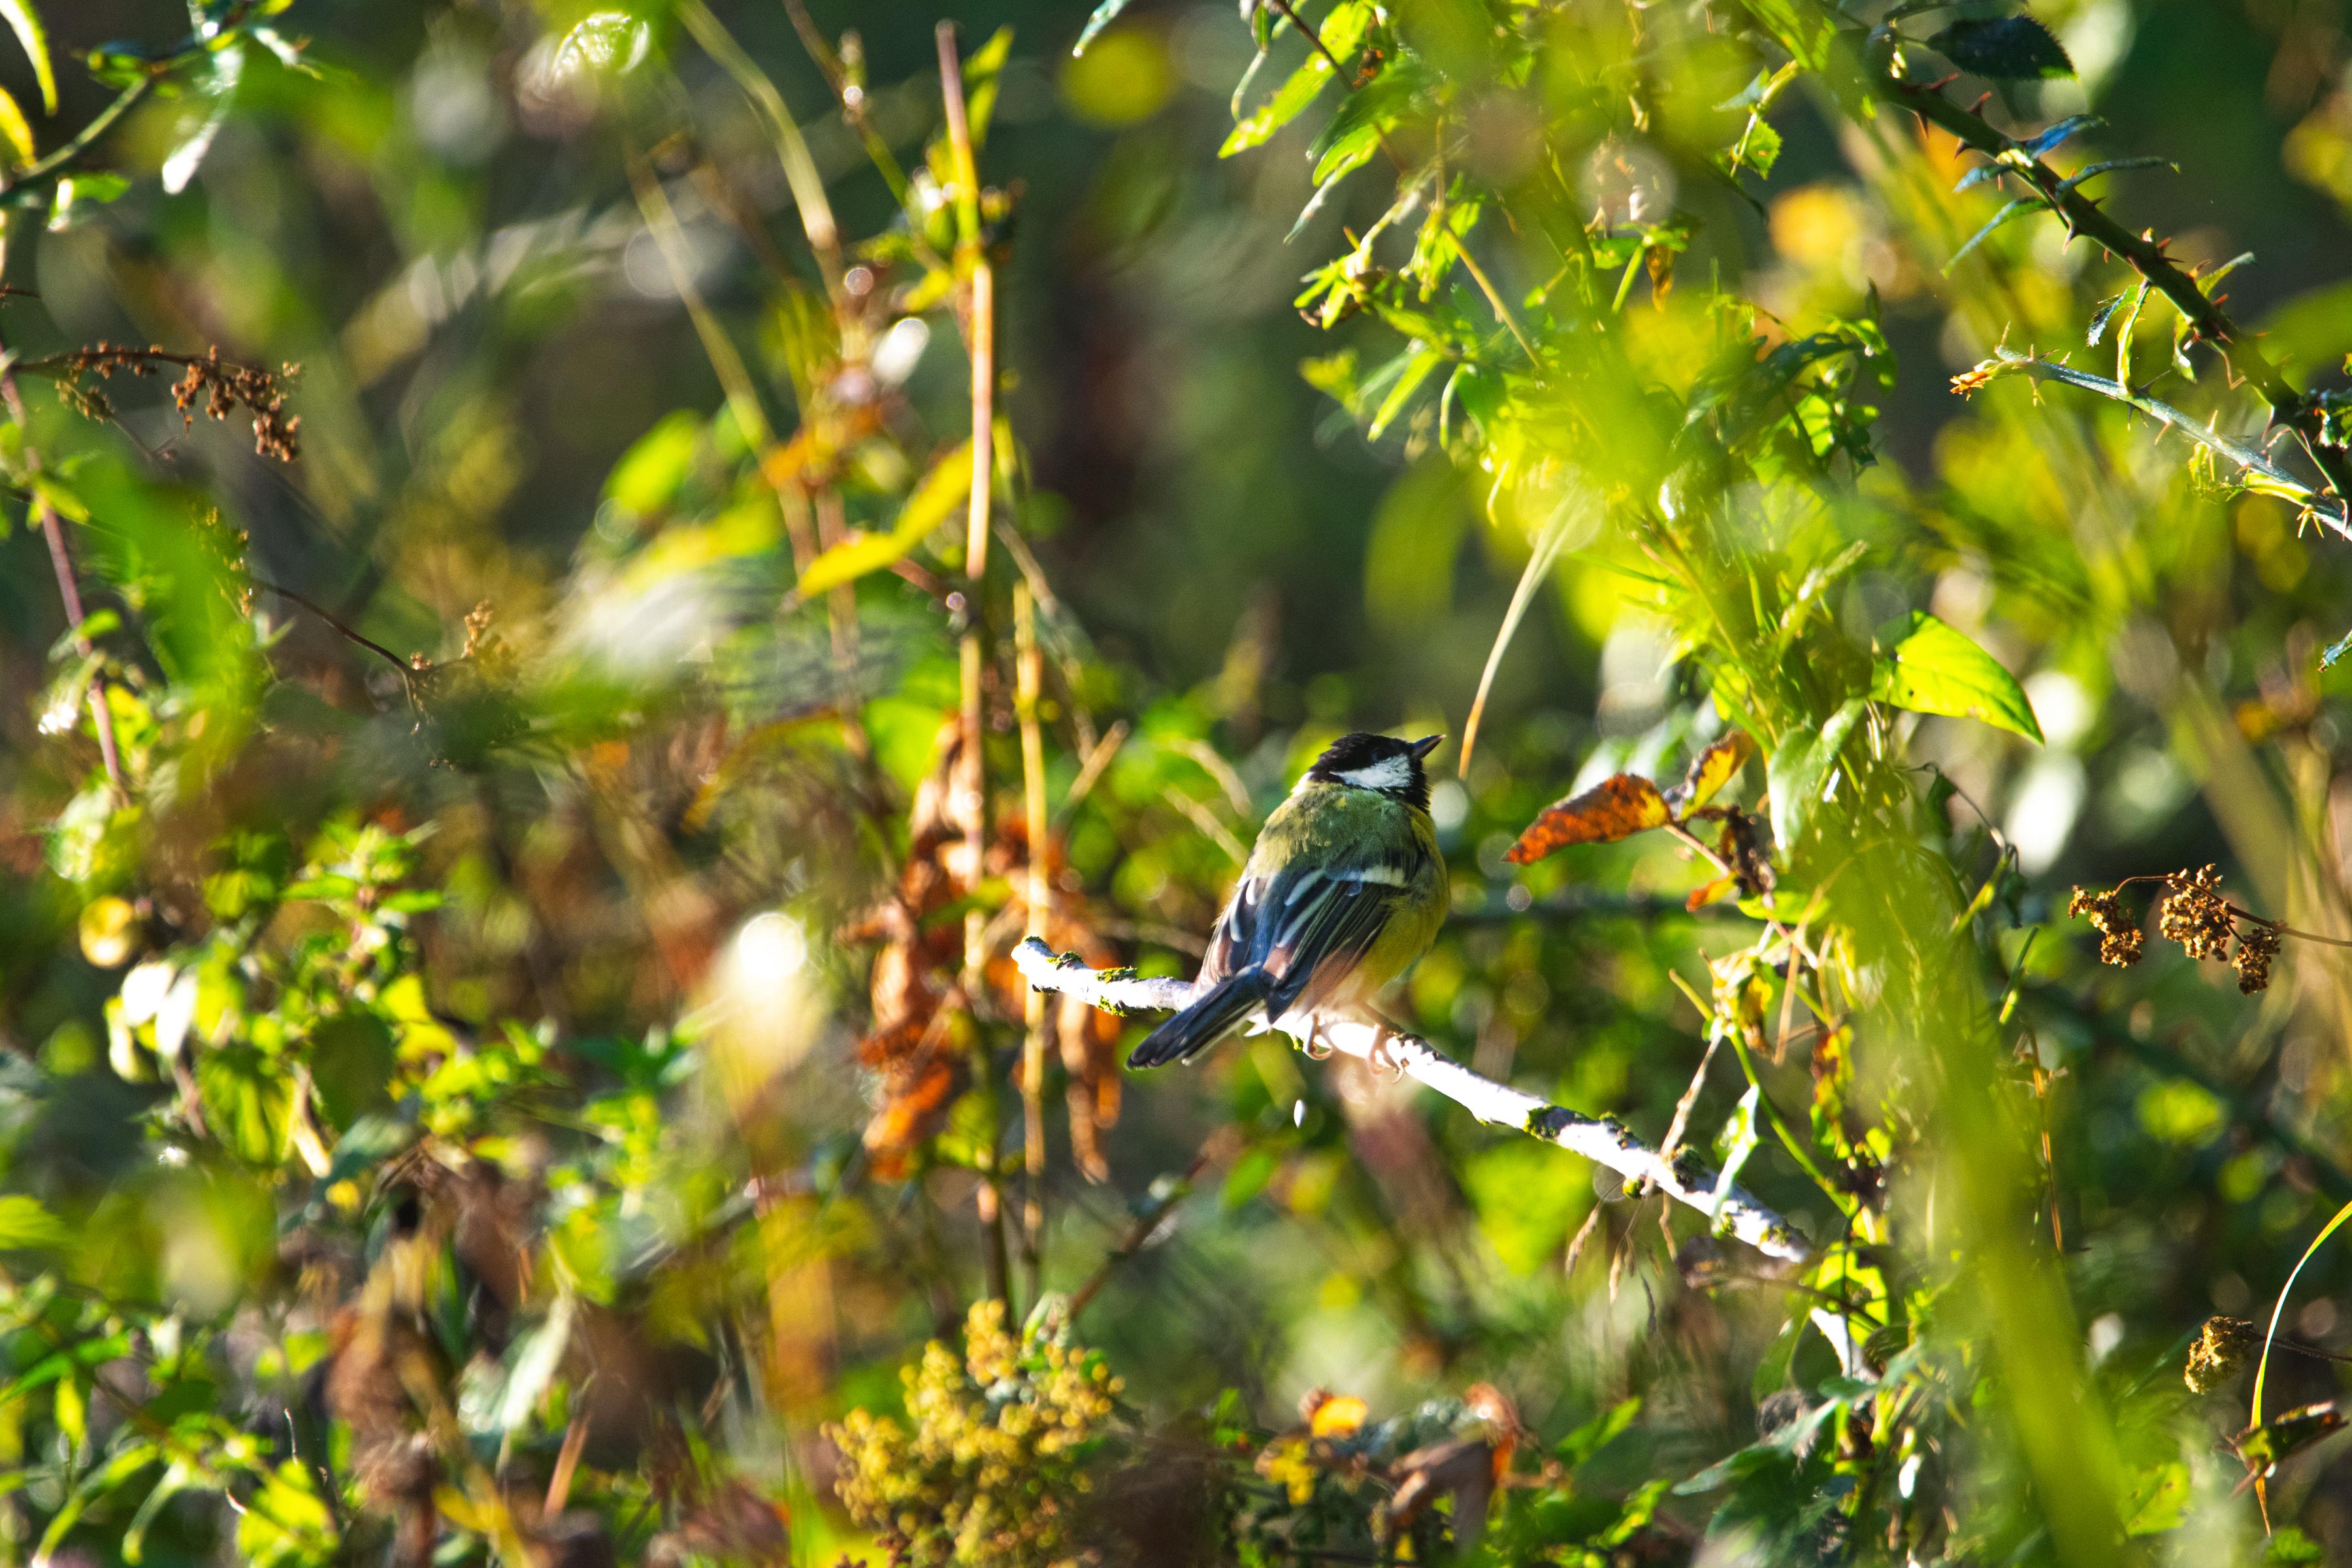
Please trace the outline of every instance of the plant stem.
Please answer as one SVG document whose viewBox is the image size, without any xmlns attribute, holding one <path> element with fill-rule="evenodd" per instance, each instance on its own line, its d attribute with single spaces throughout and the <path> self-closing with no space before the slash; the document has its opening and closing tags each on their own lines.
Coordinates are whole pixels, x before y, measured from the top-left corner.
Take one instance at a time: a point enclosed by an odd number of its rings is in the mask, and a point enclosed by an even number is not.
<svg viewBox="0 0 2352 1568">
<path fill-rule="evenodd" d="M 935 33 L 960 232 L 956 258 L 966 283 L 966 316 L 971 367 L 971 478 L 964 580 L 964 626 L 960 643 L 961 749 L 956 802 L 962 830 L 967 892 L 978 889 L 984 873 L 986 811 L 983 691 L 986 648 L 985 586 L 990 500 L 993 476 L 992 408 L 994 380 L 992 277 L 981 239 L 979 188 L 954 22 L 942 20 Z M 966 912 L 962 988 L 971 1013 L 973 1090 L 982 1097 L 989 1135 L 978 1198 L 992 1296 L 1009 1302 L 1009 1258 L 995 1142 L 995 1073 L 976 1005 L 985 988 L 986 913 L 976 906 Z"/>
<path fill-rule="evenodd" d="M 47 546 L 63 609 L 79 654 L 88 658 L 93 647 L 84 630 L 86 616 L 62 520 L 49 500 L 36 489 L 33 508 Z M 116 795 L 126 803 L 130 799 L 104 679 L 93 679 L 87 697 L 105 773 Z M 29 436 L 29 423 L 13 364 L 8 362 L 5 344 L 0 344 L 0 401 L 16 426 Z M 24 467 L 36 477 L 40 471 L 39 453 L 28 445 L 23 454 Z"/>
<path fill-rule="evenodd" d="M 1025 583 L 1015 583 L 1013 593 L 1016 658 L 1016 711 L 1022 744 L 1027 855 L 1027 936 L 1042 940 L 1048 934 L 1052 896 L 1044 750 L 1039 711 L 1043 662 L 1037 642 L 1034 601 Z M 1030 1300 L 1036 1300 L 1042 1289 L 1046 1152 L 1043 1097 L 1046 1051 L 1045 995 L 1033 988 L 1024 994 L 1024 1037 L 1022 1088 L 1024 1121 L 1025 1199 L 1023 1220 L 1023 1253 Z"/>
</svg>

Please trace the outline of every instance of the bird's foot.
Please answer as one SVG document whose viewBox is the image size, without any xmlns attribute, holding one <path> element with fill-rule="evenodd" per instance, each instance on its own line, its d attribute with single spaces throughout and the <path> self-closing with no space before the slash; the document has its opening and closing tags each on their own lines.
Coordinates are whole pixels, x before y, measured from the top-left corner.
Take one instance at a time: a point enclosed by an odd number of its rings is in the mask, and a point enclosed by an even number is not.
<svg viewBox="0 0 2352 1568">
<path fill-rule="evenodd" d="M 1391 1048 L 1391 1043 L 1399 1037 L 1386 1027 L 1377 1027 L 1371 1046 L 1367 1054 L 1367 1064 L 1376 1074 L 1385 1072 L 1392 1082 L 1401 1082 L 1407 1075 L 1407 1064 L 1402 1053 Z"/>
<path fill-rule="evenodd" d="M 1307 1037 L 1302 1045 L 1303 1051 L 1312 1059 L 1320 1060 L 1328 1058 L 1334 1053 L 1334 1047 L 1322 1042 L 1320 1036 L 1322 1025 L 1320 1018 L 1310 1018 Z"/>
</svg>

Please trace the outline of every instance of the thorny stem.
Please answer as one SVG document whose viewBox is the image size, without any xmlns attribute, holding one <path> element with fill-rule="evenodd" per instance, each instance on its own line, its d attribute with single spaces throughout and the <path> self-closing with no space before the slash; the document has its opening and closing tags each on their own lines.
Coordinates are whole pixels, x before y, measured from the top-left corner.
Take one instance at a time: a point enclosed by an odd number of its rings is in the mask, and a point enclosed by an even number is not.
<svg viewBox="0 0 2352 1568">
<path fill-rule="evenodd" d="M 1994 357 L 1953 380 L 1955 388 L 1965 393 L 2002 374 L 2022 374 L 2040 380 L 2050 380 L 2110 398 L 2180 432 L 2192 441 L 2227 460 L 2250 476 L 2246 489 L 2287 499 L 2340 535 L 2352 539 L 2352 505 L 2337 495 L 2331 509 L 2326 500 L 2258 449 L 2194 420 L 2184 412 L 2121 381 L 2089 374 L 2053 360 L 2001 347 L 1995 350 Z M 2128 320 L 2117 331 L 2130 331 Z"/>
<path fill-rule="evenodd" d="M 2066 227 L 2069 236 L 2085 237 L 2124 260 L 2179 311 L 2197 336 L 2210 342 L 2272 409 L 2275 419 L 2300 436 L 2308 454 L 2336 497 L 2352 496 L 2352 454 L 2321 440 L 2324 409 L 2314 396 L 2297 390 L 2255 341 L 2167 254 L 2167 241 L 2130 231 L 2016 140 L 1945 96 L 1939 84 L 1918 84 L 1874 71 L 1856 58 L 1853 68 L 1874 94 L 1938 127 L 2023 181 Z"/>
</svg>

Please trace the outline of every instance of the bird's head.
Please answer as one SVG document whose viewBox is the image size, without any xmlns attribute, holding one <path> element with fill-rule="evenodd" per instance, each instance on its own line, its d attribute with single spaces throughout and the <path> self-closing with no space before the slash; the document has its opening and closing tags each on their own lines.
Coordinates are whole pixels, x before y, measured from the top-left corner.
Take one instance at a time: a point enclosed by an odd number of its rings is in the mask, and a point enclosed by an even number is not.
<svg viewBox="0 0 2352 1568">
<path fill-rule="evenodd" d="M 1306 774 L 1308 780 L 1375 792 L 1426 809 L 1430 796 L 1423 761 L 1444 740 L 1442 734 L 1409 742 L 1384 735 L 1359 732 L 1342 736 L 1325 751 Z"/>
</svg>

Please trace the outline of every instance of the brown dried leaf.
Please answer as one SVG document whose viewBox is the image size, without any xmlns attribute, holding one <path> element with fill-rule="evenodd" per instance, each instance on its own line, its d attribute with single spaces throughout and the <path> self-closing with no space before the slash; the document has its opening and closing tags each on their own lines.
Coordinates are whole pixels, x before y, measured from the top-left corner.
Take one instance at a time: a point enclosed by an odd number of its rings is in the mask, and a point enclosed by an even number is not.
<svg viewBox="0 0 2352 1568">
<path fill-rule="evenodd" d="M 865 1129 L 864 1143 L 871 1157 L 874 1173 L 883 1180 L 898 1180 L 905 1175 L 910 1153 L 942 1127 L 965 1082 L 961 1063 L 944 1052 L 933 1051 L 919 1056 L 906 1070 L 887 1074 L 882 1100 Z"/>
<path fill-rule="evenodd" d="M 1719 738 L 1694 759 L 1682 783 L 1669 792 L 1666 798 L 1673 808 L 1684 814 L 1706 805 L 1739 771 L 1756 750 L 1754 741 L 1744 731 L 1733 730 Z"/>
<path fill-rule="evenodd" d="M 1505 857 L 1512 864 L 1531 864 L 1570 845 L 1614 842 L 1641 831 L 1664 826 L 1674 818 L 1666 802 L 1652 781 L 1621 773 L 1583 794 L 1545 808 Z"/>
</svg>

